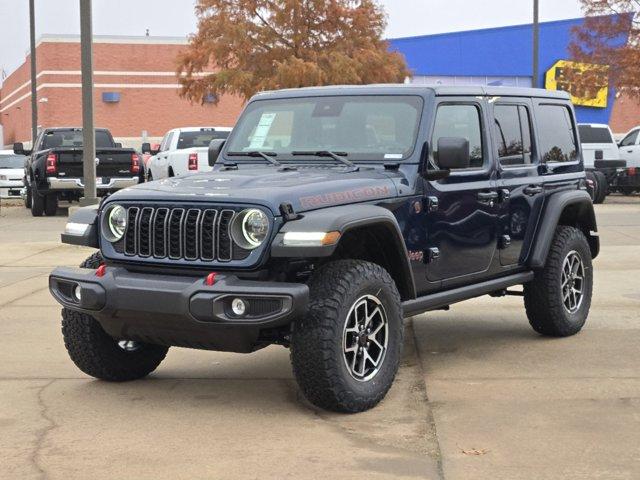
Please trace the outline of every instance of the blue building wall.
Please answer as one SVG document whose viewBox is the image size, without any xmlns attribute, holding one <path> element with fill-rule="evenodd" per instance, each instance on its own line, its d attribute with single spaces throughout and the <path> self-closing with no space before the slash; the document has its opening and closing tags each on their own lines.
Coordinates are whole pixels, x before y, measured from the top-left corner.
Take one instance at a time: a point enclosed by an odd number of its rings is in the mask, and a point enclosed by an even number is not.
<svg viewBox="0 0 640 480">
<path fill-rule="evenodd" d="M 391 48 L 404 54 L 410 69 L 415 75 L 468 76 L 505 76 L 532 77 L 532 24 L 432 35 L 390 39 Z M 572 28 L 582 24 L 582 18 L 540 23 L 540 51 L 539 62 L 540 76 L 537 80 L 537 85 L 544 86 L 544 74 L 557 60 L 570 59 L 568 50 Z M 611 88 L 606 109 L 575 106 L 579 122 L 608 123 L 615 98 L 615 92 Z"/>
</svg>

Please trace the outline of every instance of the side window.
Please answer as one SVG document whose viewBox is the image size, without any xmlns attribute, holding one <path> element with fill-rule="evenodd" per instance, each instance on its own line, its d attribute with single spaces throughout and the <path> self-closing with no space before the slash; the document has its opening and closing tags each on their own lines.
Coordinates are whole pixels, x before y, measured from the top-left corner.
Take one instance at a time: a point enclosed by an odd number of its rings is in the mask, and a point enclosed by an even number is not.
<svg viewBox="0 0 640 480">
<path fill-rule="evenodd" d="M 433 158 L 437 164 L 437 158 L 438 139 L 445 137 L 455 137 L 464 138 L 469 141 L 470 159 L 470 168 L 481 168 L 483 165 L 483 154 L 481 128 L 480 117 L 480 112 L 477 106 L 468 104 L 462 104 L 452 105 L 442 105 L 438 107 L 432 139 Z"/>
<path fill-rule="evenodd" d="M 531 163 L 531 128 L 527 106 L 521 105 L 496 105 L 494 108 L 494 119 L 495 123 L 496 139 L 498 146 L 498 155 L 502 165 L 525 165 Z"/>
<path fill-rule="evenodd" d="M 565 105 L 550 105 L 548 104 L 539 106 L 536 114 L 540 135 L 540 149 L 541 157 L 543 162 L 567 162 L 576 160 L 577 154 L 576 138 L 569 110 Z"/>
<path fill-rule="evenodd" d="M 166 142 L 161 149 L 161 151 L 166 151 L 170 149 L 172 144 L 172 142 L 174 135 L 175 132 L 171 131 L 172 132 L 169 132 L 166 138 Z"/>
<path fill-rule="evenodd" d="M 624 147 L 625 146 L 629 146 L 636 145 L 638 136 L 640 130 L 635 130 L 631 132 L 621 141 L 620 146 Z"/>
</svg>

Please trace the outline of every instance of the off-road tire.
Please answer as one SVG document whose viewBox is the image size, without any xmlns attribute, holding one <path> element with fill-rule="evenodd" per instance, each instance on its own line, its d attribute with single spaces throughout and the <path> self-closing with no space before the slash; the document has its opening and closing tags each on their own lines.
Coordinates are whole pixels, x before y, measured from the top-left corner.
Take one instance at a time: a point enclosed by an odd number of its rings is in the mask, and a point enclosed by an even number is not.
<svg viewBox="0 0 640 480">
<path fill-rule="evenodd" d="M 527 315 L 532 328 L 537 332 L 546 336 L 562 337 L 574 335 L 580 331 L 585 324 L 590 308 L 593 284 L 593 272 L 590 248 L 585 235 L 578 228 L 560 225 L 556 230 L 547 258 L 545 266 L 535 272 L 534 280 L 524 285 L 524 301 Z M 574 313 L 570 313 L 563 303 L 563 297 L 561 285 L 562 271 L 565 258 L 572 251 L 577 251 L 582 260 L 584 268 L 583 296 L 580 306 Z"/>
<path fill-rule="evenodd" d="M 25 190 L 24 205 L 26 209 L 31 209 L 32 203 L 32 196 L 31 187 L 27 185 L 25 180 Z"/>
<path fill-rule="evenodd" d="M 87 314 L 63 308 L 62 313 L 62 330 L 65 346 L 71 359 L 81 371 L 93 377 L 105 380 L 118 382 L 134 380 L 144 377 L 155 370 L 166 356 L 169 347 L 138 342 L 139 348 L 133 351 L 126 351 L 119 346 L 117 341 L 108 335 L 102 328 L 97 320 Z M 103 261 L 102 257 L 98 251 L 86 259 L 79 267 L 83 268 L 98 268 Z"/>
<path fill-rule="evenodd" d="M 50 194 L 45 197 L 45 205 L 44 212 L 46 216 L 55 216 L 57 212 L 58 208 L 58 199 L 57 194 Z"/>
<path fill-rule="evenodd" d="M 45 210 L 46 200 L 43 195 L 39 194 L 36 187 L 32 187 L 32 193 L 31 210 L 32 216 L 37 217 L 42 216 Z"/>
<path fill-rule="evenodd" d="M 608 193 L 608 184 L 606 176 L 600 171 L 595 171 L 594 175 L 596 182 L 597 187 L 595 193 L 595 197 L 593 200 L 593 204 L 602 204 L 605 200 Z"/>
<path fill-rule="evenodd" d="M 400 296 L 393 280 L 385 269 L 373 263 L 357 260 L 339 260 L 328 263 L 317 270 L 309 282 L 310 300 L 306 316 L 294 324 L 292 335 L 290 356 L 294 375 L 305 397 L 316 406 L 333 411 L 350 413 L 359 412 L 372 408 L 382 400 L 392 384 L 400 362 L 403 343 L 403 316 Z M 343 333 L 349 310 L 362 295 L 375 295 L 381 302 L 387 317 L 387 349 L 377 373 L 367 381 L 356 380 L 348 371 L 343 352 Z"/>
</svg>

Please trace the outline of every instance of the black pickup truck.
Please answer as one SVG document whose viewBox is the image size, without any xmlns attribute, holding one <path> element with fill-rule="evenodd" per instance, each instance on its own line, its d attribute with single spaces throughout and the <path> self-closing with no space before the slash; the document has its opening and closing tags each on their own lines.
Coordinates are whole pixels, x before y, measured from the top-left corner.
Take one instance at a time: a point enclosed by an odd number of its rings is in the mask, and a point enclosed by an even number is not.
<svg viewBox="0 0 640 480">
<path fill-rule="evenodd" d="M 386 86 L 308 88 L 261 93 L 250 100 L 228 140 L 214 140 L 208 149 L 212 172 L 151 182 L 115 193 L 96 206 L 79 209 L 69 220 L 62 241 L 99 249 L 78 268 L 58 267 L 50 276 L 50 291 L 63 306 L 62 332 L 70 357 L 84 373 L 117 382 L 144 377 L 160 365 L 170 346 L 249 353 L 275 343 L 290 348 L 294 375 L 307 399 L 321 408 L 346 412 L 364 411 L 380 401 L 390 387 L 402 358 L 403 319 L 483 295 L 521 295 L 532 330 L 543 335 L 561 337 L 577 334 L 587 321 L 593 288 L 593 260 L 600 252 L 593 203 L 586 189 L 585 172 L 573 108 L 567 93 L 502 87 Z"/>
<path fill-rule="evenodd" d="M 84 193 L 83 168 L 83 136 L 81 128 L 68 128 L 48 128 L 41 131 L 36 139 L 35 146 L 32 150 L 26 150 L 21 142 L 14 144 L 14 153 L 27 155 L 28 159 L 25 165 L 24 196 L 25 207 L 30 208 L 33 216 L 41 216 L 44 212 L 48 217 L 56 214 L 59 200 L 78 201 Z M 99 196 L 139 183 L 142 168 L 140 158 L 134 149 L 126 148 L 115 142 L 110 132 L 105 129 L 95 129 L 97 192 Z"/>
</svg>

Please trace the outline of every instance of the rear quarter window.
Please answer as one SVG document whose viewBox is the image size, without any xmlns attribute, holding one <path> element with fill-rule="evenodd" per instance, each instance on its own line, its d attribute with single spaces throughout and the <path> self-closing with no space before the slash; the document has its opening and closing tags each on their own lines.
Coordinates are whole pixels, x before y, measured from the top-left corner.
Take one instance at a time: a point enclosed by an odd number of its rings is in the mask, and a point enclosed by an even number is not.
<svg viewBox="0 0 640 480">
<path fill-rule="evenodd" d="M 564 105 L 548 104 L 539 105 L 536 112 L 536 117 L 540 139 L 540 147 L 541 157 L 543 162 L 569 162 L 577 159 L 577 151 L 576 138 L 574 130 L 572 118 L 568 107 Z"/>
<path fill-rule="evenodd" d="M 594 127 L 590 125 L 581 125 L 577 128 L 579 128 L 580 140 L 582 144 L 592 144 L 615 143 L 608 128 L 602 127 Z"/>
</svg>

